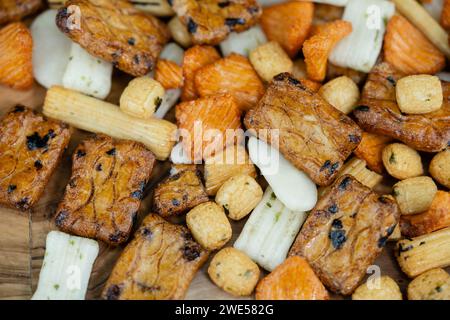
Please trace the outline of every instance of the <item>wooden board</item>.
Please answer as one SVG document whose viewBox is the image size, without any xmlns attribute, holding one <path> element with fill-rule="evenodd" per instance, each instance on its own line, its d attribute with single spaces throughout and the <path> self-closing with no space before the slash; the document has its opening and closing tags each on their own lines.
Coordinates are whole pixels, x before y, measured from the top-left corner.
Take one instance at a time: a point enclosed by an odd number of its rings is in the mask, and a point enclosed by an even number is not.
<svg viewBox="0 0 450 320">
<path fill-rule="evenodd" d="M 68 149 L 64 154 L 62 162 L 51 179 L 42 198 L 33 209 L 26 212 L 21 212 L 0 207 L 0 299 L 29 299 L 36 288 L 45 249 L 45 241 L 47 233 L 55 228 L 52 219 L 59 201 L 70 176 L 71 164 L 70 158 L 75 146 L 90 133 L 75 130 Z M 96 260 L 90 280 L 87 299 L 97 299 L 122 248 L 114 248 L 101 244 L 99 256 Z M 42 110 L 42 105 L 46 90 L 36 84 L 31 90 L 24 92 L 11 90 L 0 86 L 0 117 L 4 115 L 9 109 L 19 103 L 38 110 Z M 209 263 L 208 261 L 194 279 L 187 294 L 186 299 L 234 299 L 234 297 L 217 288 L 209 279 L 206 270 Z M 379 266 L 382 275 L 389 275 L 396 280 L 400 287 L 404 290 L 408 282 L 399 269 L 393 255 L 393 245 L 389 244 L 375 264 Z M 166 173 L 168 169 L 168 164 L 160 163 L 155 167 L 152 178 L 139 212 L 140 219 L 151 209 L 152 188 Z M 122 90 L 130 78 L 122 73 L 115 73 L 112 94 L 106 99 L 113 103 L 117 104 Z M 233 238 L 228 245 L 233 243 L 246 221 L 233 222 Z"/>
</svg>

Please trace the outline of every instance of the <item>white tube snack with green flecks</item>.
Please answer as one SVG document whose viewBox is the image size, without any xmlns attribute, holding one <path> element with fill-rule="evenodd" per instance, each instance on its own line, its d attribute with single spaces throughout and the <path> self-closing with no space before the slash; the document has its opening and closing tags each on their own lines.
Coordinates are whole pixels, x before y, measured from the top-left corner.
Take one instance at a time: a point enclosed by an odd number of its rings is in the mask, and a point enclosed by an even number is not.
<svg viewBox="0 0 450 320">
<path fill-rule="evenodd" d="M 332 64 L 342 67 L 349 68 L 368 73 L 375 64 L 380 53 L 387 24 L 395 12 L 395 5 L 391 2 L 383 0 L 349 0 L 344 12 L 343 19 L 352 23 L 353 30 L 351 34 L 340 41 L 333 50 L 329 59 Z"/>
<path fill-rule="evenodd" d="M 34 76 L 38 83 L 47 88 L 56 85 L 62 85 L 62 81 L 69 59 L 72 41 L 58 29 L 55 22 L 57 10 L 46 10 L 37 16 L 32 23 L 30 28 L 33 39 L 33 70 Z"/>
<path fill-rule="evenodd" d="M 251 51 L 261 45 L 267 43 L 267 39 L 261 27 L 257 25 L 245 31 L 239 33 L 235 32 L 230 33 L 226 39 L 220 43 L 220 48 L 223 56 L 227 56 L 233 52 L 244 56 L 248 56 Z"/>
<path fill-rule="evenodd" d="M 253 136 L 249 138 L 248 146 L 250 159 L 258 167 L 280 201 L 289 209 L 295 211 L 309 211 L 314 207 L 317 201 L 317 188 L 314 182 L 310 179 L 308 175 L 298 169 L 286 159 L 283 156 L 277 149 L 263 141 Z"/>
<path fill-rule="evenodd" d="M 269 271 L 274 269 L 285 260 L 288 252 L 307 216 L 306 212 L 301 212 L 291 211 L 280 202 L 269 186 L 265 192 L 261 201 L 251 214 L 238 238 L 234 244 L 234 247 L 246 253 L 249 257 L 263 268 Z"/>
<path fill-rule="evenodd" d="M 71 51 L 68 64 L 64 74 L 62 82 L 65 88 L 72 89 L 91 96 L 101 99 L 103 99 L 107 97 L 111 89 L 112 81 L 112 74 L 113 68 L 112 63 L 105 61 L 90 54 L 76 43 L 72 43 Z"/>
<path fill-rule="evenodd" d="M 46 244 L 46 249 L 44 259 L 40 273 L 38 285 L 37 289 L 33 295 L 32 300 L 84 300 L 92 268 L 99 251 L 98 243 L 94 240 L 70 235 L 59 231 L 52 231 L 47 235 Z"/>
</svg>

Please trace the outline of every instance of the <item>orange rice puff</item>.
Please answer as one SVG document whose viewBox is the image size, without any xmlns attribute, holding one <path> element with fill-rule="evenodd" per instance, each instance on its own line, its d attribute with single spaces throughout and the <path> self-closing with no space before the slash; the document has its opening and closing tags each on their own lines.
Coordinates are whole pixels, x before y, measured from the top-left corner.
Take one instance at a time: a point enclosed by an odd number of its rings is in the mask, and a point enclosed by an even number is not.
<svg viewBox="0 0 450 320">
<path fill-rule="evenodd" d="M 444 0 L 443 6 L 441 14 L 441 25 L 446 29 L 450 29 L 450 0 Z"/>
<path fill-rule="evenodd" d="M 260 23 L 269 40 L 278 42 L 291 58 L 295 57 L 301 48 L 309 33 L 312 24 L 314 13 L 314 4 L 309 2 L 292 1 L 270 6 L 264 8 Z"/>
<path fill-rule="evenodd" d="M 267 276 L 258 283 L 256 290 L 256 300 L 328 300 L 329 298 L 327 291 L 305 259 L 298 256 L 292 256 L 287 259 Z"/>
<path fill-rule="evenodd" d="M 394 140 L 393 138 L 387 136 L 375 134 L 373 133 L 363 132 L 361 141 L 356 149 L 355 148 L 354 154 L 359 158 L 366 161 L 368 168 L 380 174 L 384 173 L 384 167 L 382 159 L 382 151 L 390 142 Z"/>
<path fill-rule="evenodd" d="M 199 95 L 202 97 L 214 95 L 220 93 L 228 93 L 234 97 L 240 109 L 246 111 L 253 107 L 258 101 L 264 93 L 265 89 L 263 84 L 247 58 L 238 54 L 233 53 L 228 56 L 209 65 L 202 68 L 196 72 L 195 79 L 195 87 Z"/>
<path fill-rule="evenodd" d="M 436 231 L 450 226 L 450 193 L 440 190 L 438 190 L 428 210 L 422 213 L 414 214 L 402 215 L 400 221 L 401 232 L 403 236 L 411 238 L 416 237 Z"/>
<path fill-rule="evenodd" d="M 159 82 L 166 90 L 171 89 L 181 88 L 184 82 L 183 75 L 182 67 L 181 67 L 174 62 L 169 60 L 162 59 L 158 59 L 155 68 L 155 80 Z"/>
<path fill-rule="evenodd" d="M 27 90 L 33 85 L 32 52 L 33 43 L 32 36 L 28 28 L 23 23 L 17 22 L 15 23 L 11 23 L 0 30 L 0 84 L 8 86 L 15 89 Z"/>
<path fill-rule="evenodd" d="M 220 56 L 218 52 L 214 47 L 205 45 L 201 46 L 197 45 L 186 50 L 184 55 L 182 69 L 184 80 L 184 85 L 181 97 L 181 101 L 187 101 L 195 99 L 198 97 L 195 87 L 194 79 L 196 71 L 203 67 L 212 63 L 220 59 Z"/>
<path fill-rule="evenodd" d="M 298 79 L 302 85 L 309 89 L 310 90 L 317 93 L 322 85 L 320 82 L 312 81 L 314 80 L 304 79 Z"/>
<path fill-rule="evenodd" d="M 231 95 L 227 94 L 218 95 L 180 103 L 177 105 L 175 115 L 184 149 L 196 163 L 209 156 L 221 151 L 225 146 L 232 145 L 240 139 L 226 138 L 228 129 L 232 130 L 228 133 L 235 134 L 237 129 L 241 129 L 241 112 L 234 99 Z"/>
<path fill-rule="evenodd" d="M 434 74 L 445 68 L 445 56 L 414 26 L 404 17 L 396 15 L 389 22 L 387 26 L 387 31 L 384 40 L 384 59 L 392 65 L 395 69 L 408 75 L 417 74 Z"/>
<path fill-rule="evenodd" d="M 305 42 L 303 46 L 303 52 L 305 59 L 307 74 L 309 79 L 320 82 L 324 80 L 326 75 L 328 58 L 331 52 L 338 42 L 348 35 L 352 32 L 352 26 L 350 22 L 341 20 L 337 20 L 325 24 L 317 30 L 316 34 L 307 40 Z"/>
</svg>

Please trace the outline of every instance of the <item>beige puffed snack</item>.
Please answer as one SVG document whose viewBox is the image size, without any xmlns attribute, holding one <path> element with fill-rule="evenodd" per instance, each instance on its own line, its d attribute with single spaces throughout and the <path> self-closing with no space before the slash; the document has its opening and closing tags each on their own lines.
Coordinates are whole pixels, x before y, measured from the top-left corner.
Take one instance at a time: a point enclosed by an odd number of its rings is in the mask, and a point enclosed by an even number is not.
<svg viewBox="0 0 450 320">
<path fill-rule="evenodd" d="M 215 198 L 216 203 L 222 206 L 228 213 L 228 218 L 235 220 L 240 220 L 251 212 L 262 199 L 263 191 L 261 187 L 254 178 L 248 175 L 241 174 L 232 177 L 223 184 L 218 191 Z"/>
<path fill-rule="evenodd" d="M 393 193 L 399 206 L 401 213 L 405 215 L 408 214 L 416 214 L 428 210 L 437 192 L 437 187 L 432 178 L 425 176 L 420 176 L 406 179 L 399 182 L 393 186 Z"/>
<path fill-rule="evenodd" d="M 446 187 L 450 189 L 450 150 L 448 149 L 435 155 L 432 160 L 430 164 L 429 171 L 431 175 L 437 182 Z"/>
<path fill-rule="evenodd" d="M 231 239 L 232 233 L 231 226 L 222 207 L 213 202 L 205 202 L 191 209 L 186 216 L 186 223 L 194 238 L 202 247 L 208 250 L 215 250 L 222 247 Z"/>
<path fill-rule="evenodd" d="M 183 47 L 186 48 L 190 47 L 192 44 L 192 40 L 190 35 L 187 29 L 180 20 L 179 16 L 175 16 L 169 21 L 168 26 L 171 34 L 174 40 Z"/>
<path fill-rule="evenodd" d="M 285 52 L 281 46 L 276 42 L 272 41 L 259 46 L 250 52 L 249 57 L 251 63 L 261 78 L 269 83 L 273 77 L 281 73 L 288 72 L 292 72 L 293 67 L 293 63 L 289 56 Z"/>
<path fill-rule="evenodd" d="M 392 176 L 400 180 L 409 178 L 419 176 L 423 174 L 423 167 L 420 155 L 417 151 L 404 144 L 398 143 L 394 143 L 387 146 L 383 149 L 382 156 L 383 163 L 388 173 Z"/>
<path fill-rule="evenodd" d="M 293 65 L 292 74 L 295 78 L 300 79 L 306 79 L 307 77 L 306 69 L 306 65 L 304 61 L 304 59 L 298 59 L 294 61 L 293 60 Z"/>
<path fill-rule="evenodd" d="M 360 96 L 359 88 L 353 80 L 346 76 L 341 76 L 330 81 L 325 84 L 320 88 L 319 93 L 326 101 L 345 114 L 349 114 L 354 108 L 359 100 Z"/>
<path fill-rule="evenodd" d="M 381 277 L 368 280 L 367 282 L 359 286 L 352 295 L 352 300 L 402 300 L 402 294 L 399 287 L 395 281 L 391 277 L 387 276 L 381 276 Z"/>
<path fill-rule="evenodd" d="M 423 273 L 410 282 L 408 286 L 407 293 L 409 300 L 450 300 L 450 276 L 444 269 L 436 268 Z"/>
<path fill-rule="evenodd" d="M 411 75 L 403 78 L 397 81 L 396 88 L 396 96 L 398 105 L 401 111 L 410 114 L 422 114 L 432 112 L 440 109 L 443 102 L 443 94 L 441 82 L 437 76 L 425 75 Z"/>
<path fill-rule="evenodd" d="M 123 112 L 133 116 L 145 119 L 151 118 L 155 111 L 162 103 L 165 93 L 164 87 L 157 81 L 147 76 L 144 76 L 133 79 L 127 86 L 120 97 L 120 108 Z"/>
<path fill-rule="evenodd" d="M 239 250 L 232 247 L 227 247 L 218 252 L 214 257 L 211 262 L 208 269 L 208 273 L 211 279 L 216 285 L 232 295 L 239 296 L 249 296 L 253 291 L 259 279 L 260 272 L 259 268 L 246 254 Z"/>
</svg>

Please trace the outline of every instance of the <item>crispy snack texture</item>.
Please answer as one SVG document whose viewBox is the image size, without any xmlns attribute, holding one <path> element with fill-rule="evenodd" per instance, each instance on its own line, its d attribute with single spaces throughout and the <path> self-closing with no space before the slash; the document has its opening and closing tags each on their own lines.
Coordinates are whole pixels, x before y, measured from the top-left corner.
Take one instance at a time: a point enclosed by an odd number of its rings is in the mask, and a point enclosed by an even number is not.
<svg viewBox="0 0 450 320">
<path fill-rule="evenodd" d="M 258 265 L 251 260 L 245 253 L 232 247 L 227 247 L 220 250 L 213 258 L 208 268 L 208 273 L 211 279 L 218 287 L 235 296 L 249 296 L 253 291 L 259 279 L 260 273 Z"/>
<path fill-rule="evenodd" d="M 314 3 L 295 1 L 289 1 L 282 3 L 273 5 L 264 8 L 261 18 L 261 25 L 269 40 L 278 42 L 292 59 L 293 59 L 300 50 L 310 31 L 312 24 L 314 13 Z"/>
<path fill-rule="evenodd" d="M 33 42 L 30 30 L 21 22 L 16 22 L 8 25 L 1 29 L 0 30 L 0 84 L 6 85 L 14 89 L 18 89 L 23 90 L 30 89 L 33 84 L 32 52 Z"/>
<path fill-rule="evenodd" d="M 201 46 L 200 45 L 196 45 L 186 50 L 184 55 L 182 68 L 184 79 L 184 84 L 182 92 L 181 100 L 184 101 L 192 100 L 198 97 L 198 94 L 195 85 L 195 76 L 197 71 L 202 68 L 220 59 L 220 56 L 218 52 L 214 47 L 205 45 Z"/>
<path fill-rule="evenodd" d="M 168 60 L 162 59 L 158 59 L 155 69 L 155 80 L 159 82 L 165 89 L 172 89 L 181 88 L 184 83 L 182 67 L 178 66 L 175 62 Z"/>
<path fill-rule="evenodd" d="M 37 11 L 42 5 L 42 0 L 2 0 L 0 3 L 0 24 L 2 24 L 13 21 L 17 21 L 24 17 L 33 13 Z"/>
<path fill-rule="evenodd" d="M 292 256 L 288 258 L 272 272 L 258 283 L 256 290 L 256 300 L 328 300 L 329 296 L 327 291 L 305 259 L 298 256 Z"/>
<path fill-rule="evenodd" d="M 367 269 L 381 252 L 399 219 L 399 209 L 393 197 L 378 195 L 349 175 L 345 175 L 338 179 L 325 195 L 319 201 L 308 217 L 292 247 L 289 256 L 298 255 L 304 257 L 311 266 L 324 285 L 334 292 L 345 295 L 349 295 L 354 291 L 365 275 Z"/>
<path fill-rule="evenodd" d="M 352 32 L 352 25 L 350 22 L 342 20 L 335 20 L 337 21 L 330 22 L 320 27 L 317 33 L 303 43 L 303 53 L 305 57 L 306 68 L 309 79 L 320 82 L 324 80 L 326 76 L 328 58 L 331 52 L 338 42 L 348 35 Z"/>
<path fill-rule="evenodd" d="M 269 86 L 266 92 L 255 108 L 250 110 L 246 115 L 244 122 L 247 129 L 262 130 L 268 130 L 266 137 L 261 137 L 268 142 L 275 141 L 276 137 L 270 138 L 279 133 L 279 149 L 286 159 L 299 169 L 307 173 L 316 184 L 323 186 L 331 184 L 347 158 L 360 142 L 362 133 L 359 127 L 347 116 L 327 103 L 320 95 L 309 90 L 300 82 L 287 73 L 283 73 L 276 76 Z"/>
<path fill-rule="evenodd" d="M 438 190 L 429 208 L 423 213 L 412 215 L 402 215 L 400 222 L 401 230 L 402 234 L 407 237 L 415 237 L 427 234 L 443 228 L 450 227 L 450 193 L 442 190 Z"/>
<path fill-rule="evenodd" d="M 157 185 L 154 191 L 154 211 L 164 217 L 168 216 L 181 214 L 201 203 L 206 202 L 209 200 L 201 180 L 199 172 L 195 168 L 191 169 L 182 170 L 168 177 Z"/>
<path fill-rule="evenodd" d="M 234 31 L 239 32 L 243 31 L 256 24 L 262 12 L 261 8 L 256 0 L 231 0 L 227 1 L 217 0 L 172 0 L 172 7 L 191 35 L 194 44 L 205 44 L 216 45 L 226 38 L 230 32 Z"/>
<path fill-rule="evenodd" d="M 440 21 L 442 26 L 446 29 L 450 29 L 450 1 L 448 0 L 444 0 Z"/>
<path fill-rule="evenodd" d="M 384 57 L 386 61 L 392 65 L 398 70 L 408 75 L 417 74 L 435 74 L 445 67 L 445 55 L 429 41 L 424 34 L 420 31 L 405 18 L 399 15 L 395 15 L 388 23 L 384 41 Z"/>
<path fill-rule="evenodd" d="M 79 44 L 91 54 L 112 63 L 121 70 L 134 76 L 143 76 L 153 69 L 157 58 L 164 45 L 170 39 L 170 34 L 166 25 L 153 16 L 143 13 L 124 0 L 70 0 L 57 12 L 56 23 L 60 30 L 75 42 Z M 80 14 L 79 19 L 76 17 Z M 79 26 L 75 25 L 79 22 Z"/>
<path fill-rule="evenodd" d="M 64 196 L 58 207 L 55 219 L 56 225 L 63 231 L 83 237 L 98 239 L 112 245 L 116 245 L 125 242 L 128 238 L 144 192 L 145 187 L 150 177 L 155 159 L 154 155 L 140 143 L 124 140 L 115 140 L 105 135 L 97 135 L 82 142 L 76 149 L 72 158 L 72 175 L 66 188 Z"/>
<path fill-rule="evenodd" d="M 450 83 L 442 82 L 443 95 L 444 100 L 441 108 L 437 111 L 419 115 L 407 115 L 401 113 L 396 102 L 395 93 L 395 87 L 398 79 L 402 78 L 403 74 L 395 71 L 393 67 L 386 63 L 382 63 L 374 67 L 363 90 L 362 99 L 359 106 L 353 111 L 357 123 L 367 132 L 388 136 L 394 139 L 399 140 L 413 148 L 419 151 L 430 152 L 438 152 L 446 148 L 450 140 Z"/>
<path fill-rule="evenodd" d="M 58 121 L 50 120 L 35 112 L 22 106 L 17 106 L 6 114 L 0 122 L 0 204 L 21 210 L 26 210 L 32 207 L 39 199 L 43 192 L 48 181 L 59 163 L 63 153 L 69 142 L 71 132 L 67 125 Z"/>
<path fill-rule="evenodd" d="M 368 167 L 372 170 L 380 174 L 382 174 L 385 170 L 383 165 L 382 156 L 382 151 L 393 139 L 386 136 L 363 132 L 361 142 L 358 146 L 354 153 L 357 157 L 366 161 Z"/>
<path fill-rule="evenodd" d="M 105 286 L 102 297 L 108 300 L 174 300 L 183 299 L 192 279 L 198 270 L 208 258 L 208 252 L 202 249 L 200 245 L 194 241 L 187 228 L 172 224 L 155 214 L 149 214 L 144 220 L 141 226 L 136 232 L 133 239 L 125 248 L 117 262 Z"/>
</svg>

